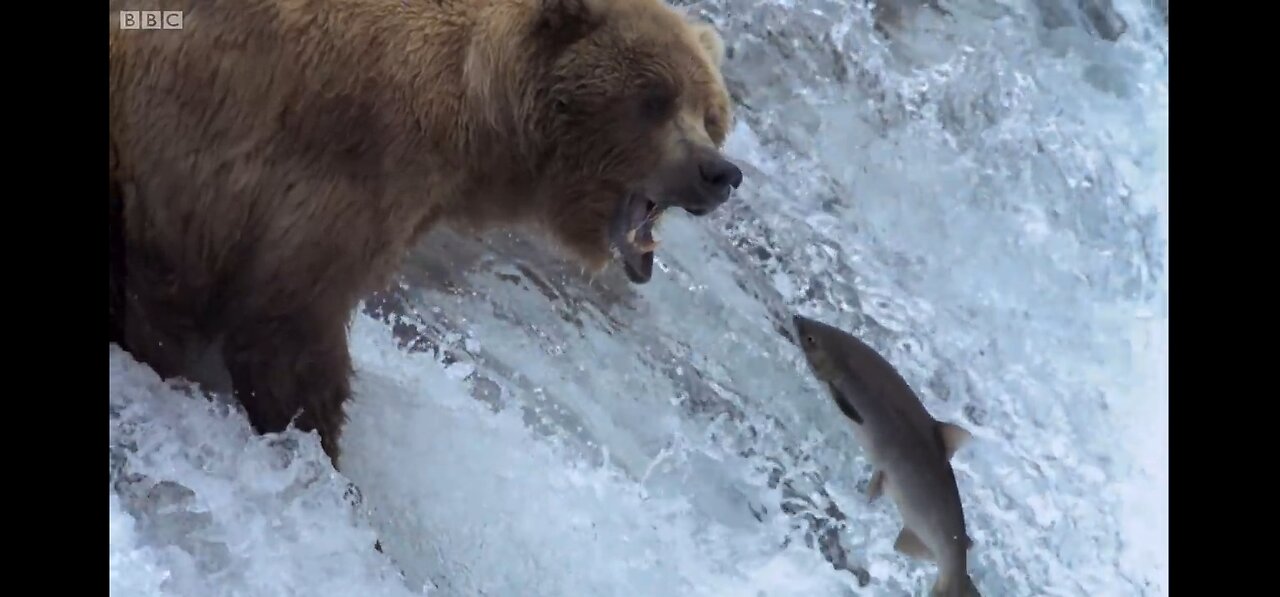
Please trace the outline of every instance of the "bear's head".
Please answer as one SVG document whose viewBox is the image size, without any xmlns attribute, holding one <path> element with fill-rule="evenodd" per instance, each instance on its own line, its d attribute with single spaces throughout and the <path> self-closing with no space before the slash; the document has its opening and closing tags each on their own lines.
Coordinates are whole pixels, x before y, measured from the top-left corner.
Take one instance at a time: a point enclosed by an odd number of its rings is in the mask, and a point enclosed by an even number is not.
<svg viewBox="0 0 1280 597">
<path fill-rule="evenodd" d="M 693 21 L 659 0 L 514 0 L 501 11 L 489 15 L 490 39 L 516 40 L 503 45 L 488 44 L 469 66 L 489 75 L 477 81 L 499 112 L 494 118 L 508 121 L 516 134 L 510 139 L 534 163 L 535 213 L 564 245 L 594 269 L 606 267 L 615 248 L 632 283 L 645 283 L 651 278 L 656 244 L 651 232 L 664 209 L 679 208 L 700 217 L 720 206 L 742 182 L 742 171 L 720 153 L 732 120 L 730 100 L 720 70 L 724 52 L 721 38 L 710 26 Z"/>
</svg>

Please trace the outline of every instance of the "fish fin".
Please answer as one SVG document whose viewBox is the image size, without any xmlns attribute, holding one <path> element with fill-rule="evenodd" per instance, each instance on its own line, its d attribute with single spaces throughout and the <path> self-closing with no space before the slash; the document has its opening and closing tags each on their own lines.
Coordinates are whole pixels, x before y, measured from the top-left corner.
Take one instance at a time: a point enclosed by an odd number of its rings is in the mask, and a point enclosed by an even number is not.
<svg viewBox="0 0 1280 597">
<path fill-rule="evenodd" d="M 933 560 L 933 554 L 914 532 L 909 527 L 903 527 L 894 544 L 895 551 L 920 559 L 929 560 Z"/>
<path fill-rule="evenodd" d="M 858 425 L 862 425 L 864 421 L 860 414 L 854 407 L 852 403 L 844 393 L 833 383 L 829 383 L 828 385 L 832 394 L 833 398 L 841 412 L 848 418 Z"/>
<path fill-rule="evenodd" d="M 879 498 L 883 493 L 885 477 L 884 472 L 876 469 L 873 473 L 867 488 L 868 498 L 868 503 L 873 502 Z"/>
<path fill-rule="evenodd" d="M 938 421 L 937 426 L 937 431 L 943 447 L 946 458 L 950 460 L 959 449 L 972 439 L 972 434 L 964 428 L 952 423 Z"/>
</svg>

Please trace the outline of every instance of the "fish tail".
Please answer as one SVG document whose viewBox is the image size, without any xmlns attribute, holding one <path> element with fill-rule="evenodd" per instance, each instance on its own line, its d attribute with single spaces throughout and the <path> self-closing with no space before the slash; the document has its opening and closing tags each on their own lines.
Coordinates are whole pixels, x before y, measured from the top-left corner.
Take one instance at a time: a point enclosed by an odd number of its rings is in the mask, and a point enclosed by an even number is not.
<svg viewBox="0 0 1280 597">
<path fill-rule="evenodd" d="M 940 577 L 933 587 L 931 594 L 932 597 L 982 597 L 975 584 L 967 573 L 961 572 L 953 575 Z"/>
</svg>

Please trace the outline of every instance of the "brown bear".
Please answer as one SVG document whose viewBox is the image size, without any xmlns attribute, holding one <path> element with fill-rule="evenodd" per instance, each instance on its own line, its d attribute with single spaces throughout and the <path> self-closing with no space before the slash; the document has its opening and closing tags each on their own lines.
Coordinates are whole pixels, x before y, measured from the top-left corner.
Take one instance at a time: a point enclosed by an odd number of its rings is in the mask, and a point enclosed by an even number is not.
<svg viewBox="0 0 1280 597">
<path fill-rule="evenodd" d="M 201 379 L 200 366 L 212 354 L 258 433 L 313 428 L 336 467 L 351 370 L 346 334 L 350 316 L 361 298 L 385 286 L 411 242 L 439 222 L 475 227 L 534 223 L 593 271 L 607 266 L 615 249 L 630 281 L 643 284 L 652 276 L 654 221 L 667 208 L 703 215 L 721 205 L 742 181 L 741 170 L 719 153 L 731 122 L 730 101 L 720 72 L 723 44 L 713 29 L 653 0 L 111 0 L 110 68 L 111 288 L 112 338 L 163 376 Z M 182 29 L 121 29 L 120 10 L 183 10 Z"/>
</svg>

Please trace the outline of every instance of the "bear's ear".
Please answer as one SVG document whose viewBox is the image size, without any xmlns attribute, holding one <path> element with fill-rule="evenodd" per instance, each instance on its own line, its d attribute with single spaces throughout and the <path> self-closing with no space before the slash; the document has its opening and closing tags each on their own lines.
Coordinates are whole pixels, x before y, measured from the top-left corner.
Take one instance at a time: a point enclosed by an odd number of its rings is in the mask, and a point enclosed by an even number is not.
<svg viewBox="0 0 1280 597">
<path fill-rule="evenodd" d="M 723 62 L 725 55 L 725 50 L 722 38 L 715 28 L 708 24 L 699 22 L 693 22 L 691 27 L 700 46 L 706 51 L 717 68 L 723 66 Z"/>
<path fill-rule="evenodd" d="M 600 0 L 535 0 L 538 13 L 535 18 L 533 36 L 553 50 L 559 50 L 587 36 L 603 22 L 600 6 Z"/>
</svg>

